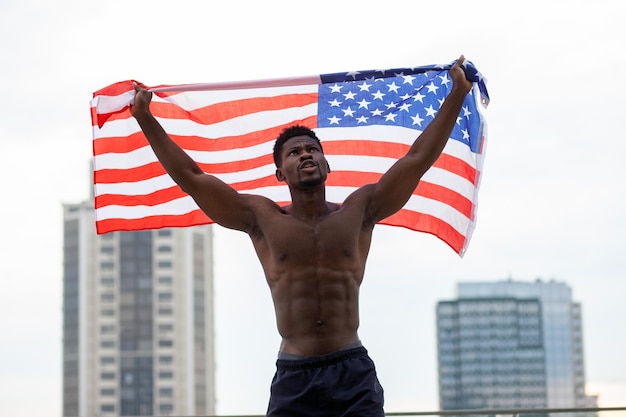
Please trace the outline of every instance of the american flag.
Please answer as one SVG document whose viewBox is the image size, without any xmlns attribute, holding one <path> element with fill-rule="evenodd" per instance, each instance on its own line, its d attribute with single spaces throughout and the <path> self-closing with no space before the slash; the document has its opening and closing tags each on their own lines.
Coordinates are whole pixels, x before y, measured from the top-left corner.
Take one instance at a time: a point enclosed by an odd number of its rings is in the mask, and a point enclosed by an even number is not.
<svg viewBox="0 0 626 417">
<path fill-rule="evenodd" d="M 264 195 L 280 204 L 289 204 L 290 198 L 288 188 L 276 180 L 272 156 L 273 142 L 283 128 L 297 123 L 312 128 L 321 140 L 332 171 L 327 180 L 327 200 L 341 203 L 352 191 L 365 184 L 376 182 L 395 160 L 403 156 L 415 139 L 433 119 L 453 85 L 447 73 L 452 64 L 381 70 L 356 71 L 315 76 L 225 83 L 153 86 L 152 112 L 173 140 L 179 144 L 204 171 L 216 176 L 240 192 Z M 129 110 L 134 96 L 132 80 L 112 84 L 96 92 L 91 103 L 93 134 L 95 211 L 97 233 L 198 225 L 212 222 L 170 178 L 159 163 Z M 466 98 L 453 131 L 441 156 L 422 178 L 416 190 L 403 209 L 379 223 L 434 234 L 462 256 L 466 250 L 475 226 L 478 188 L 482 170 L 486 138 L 485 120 L 481 110 L 489 101 L 485 80 L 472 64 L 466 61 L 463 68 L 474 86 Z"/>
</svg>

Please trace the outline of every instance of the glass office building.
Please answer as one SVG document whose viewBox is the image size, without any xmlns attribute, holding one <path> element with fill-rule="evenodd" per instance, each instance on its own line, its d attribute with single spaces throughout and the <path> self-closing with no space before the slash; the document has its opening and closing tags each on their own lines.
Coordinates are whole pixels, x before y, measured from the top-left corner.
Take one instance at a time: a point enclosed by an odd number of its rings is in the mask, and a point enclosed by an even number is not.
<svg viewBox="0 0 626 417">
<path fill-rule="evenodd" d="M 93 202 L 64 205 L 63 322 L 63 416 L 214 415 L 214 390 L 212 235 L 210 226 L 96 234 Z"/>
<path fill-rule="evenodd" d="M 516 282 L 512 281 L 492 282 L 458 283 L 457 299 L 439 302 L 437 306 L 437 330 L 440 406 L 442 410 L 463 409 L 524 408 L 562 408 L 595 406 L 595 398 L 585 395 L 585 385 L 582 328 L 580 304 L 572 301 L 571 290 L 566 284 L 552 281 L 538 282 Z"/>
</svg>

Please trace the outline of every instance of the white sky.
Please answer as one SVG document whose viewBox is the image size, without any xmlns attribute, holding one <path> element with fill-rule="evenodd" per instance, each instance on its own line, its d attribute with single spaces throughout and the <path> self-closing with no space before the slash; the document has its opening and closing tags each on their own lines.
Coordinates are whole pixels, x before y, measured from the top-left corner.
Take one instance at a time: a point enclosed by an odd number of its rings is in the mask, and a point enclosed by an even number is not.
<svg viewBox="0 0 626 417">
<path fill-rule="evenodd" d="M 150 85 L 241 80 L 451 62 L 463 52 L 487 78 L 492 101 L 486 113 L 489 132 L 477 227 L 468 251 L 463 260 L 435 237 L 383 226 L 376 230 L 362 293 L 361 337 L 376 363 L 386 394 L 387 412 L 438 410 L 435 327 L 435 302 L 454 297 L 457 281 L 542 278 L 567 282 L 583 308 L 587 392 L 600 394 L 600 406 L 626 406 L 626 336 L 621 325 L 626 316 L 626 228 L 624 102 L 626 91 L 623 79 L 626 3 L 616 0 L 445 1 L 398 0 L 394 2 L 278 1 L 180 1 L 1 0 L 0 7 L 0 175 L 3 198 L 0 210 L 4 233 L 0 243 L 0 415 L 16 417 L 54 417 L 61 416 L 62 202 L 82 202 L 89 194 L 88 164 L 91 156 L 89 101 L 93 92 L 113 82 L 133 78 Z M 270 296 L 247 236 L 218 228 L 216 232 L 217 397 L 219 414 L 264 413 L 278 344 Z"/>
</svg>

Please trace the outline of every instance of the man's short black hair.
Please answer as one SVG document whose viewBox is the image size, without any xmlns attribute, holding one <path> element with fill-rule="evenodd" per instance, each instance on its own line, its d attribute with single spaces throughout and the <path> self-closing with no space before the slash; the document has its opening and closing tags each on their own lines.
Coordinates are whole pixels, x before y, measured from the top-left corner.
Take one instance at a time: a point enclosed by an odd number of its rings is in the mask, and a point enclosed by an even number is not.
<svg viewBox="0 0 626 417">
<path fill-rule="evenodd" d="M 282 164 L 282 157 L 281 155 L 283 146 L 286 141 L 293 137 L 300 136 L 308 136 L 315 140 L 318 144 L 323 154 L 323 149 L 321 143 L 319 139 L 316 135 L 314 131 L 307 127 L 300 125 L 294 125 L 284 129 L 276 139 L 273 151 L 273 156 L 276 167 L 280 168 Z"/>
</svg>

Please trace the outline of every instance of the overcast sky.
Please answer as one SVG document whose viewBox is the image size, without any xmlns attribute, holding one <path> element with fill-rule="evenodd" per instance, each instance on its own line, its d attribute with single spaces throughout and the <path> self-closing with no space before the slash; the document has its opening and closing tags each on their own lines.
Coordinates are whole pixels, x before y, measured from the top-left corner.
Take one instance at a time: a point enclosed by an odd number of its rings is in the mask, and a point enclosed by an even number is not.
<svg viewBox="0 0 626 417">
<path fill-rule="evenodd" d="M 487 153 L 479 198 L 478 222 L 466 256 L 462 259 L 437 238 L 403 229 L 379 226 L 376 230 L 362 291 L 360 336 L 375 362 L 386 393 L 387 411 L 428 411 L 438 409 L 435 327 L 436 301 L 454 298 L 457 281 L 553 279 L 567 283 L 582 306 L 587 392 L 600 395 L 600 406 L 626 406 L 626 301 L 626 197 L 623 183 L 626 172 L 624 52 L 626 3 L 618 0 L 444 1 L 397 0 L 393 2 L 279 1 L 180 1 L 0 0 L 0 174 L 3 198 L 0 207 L 3 235 L 0 241 L 0 415 L 15 417 L 56 417 L 61 416 L 62 204 L 88 199 L 91 150 L 90 100 L 93 92 L 114 82 L 134 78 L 148 85 L 241 80 L 447 63 L 464 53 L 486 77 L 492 102 L 486 112 L 488 127 Z M 215 228 L 217 392 L 219 414 L 264 413 L 279 342 L 269 293 L 247 235 Z"/>
</svg>

